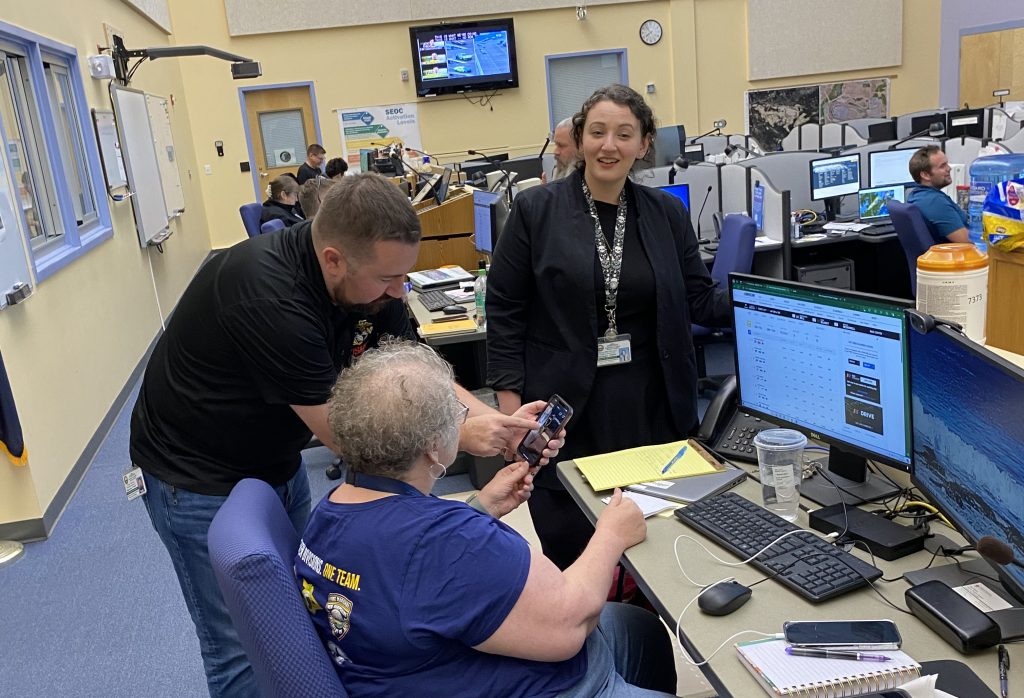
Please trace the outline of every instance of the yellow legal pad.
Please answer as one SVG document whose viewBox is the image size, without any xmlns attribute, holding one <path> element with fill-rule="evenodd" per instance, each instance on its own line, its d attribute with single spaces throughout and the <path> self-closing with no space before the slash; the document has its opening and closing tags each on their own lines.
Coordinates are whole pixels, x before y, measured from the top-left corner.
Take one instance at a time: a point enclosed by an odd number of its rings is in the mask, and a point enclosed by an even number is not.
<svg viewBox="0 0 1024 698">
<path fill-rule="evenodd" d="M 596 492 L 636 484 L 713 473 L 725 468 L 699 444 L 692 439 L 664 444 L 640 447 L 594 456 L 575 459 L 575 464 Z M 684 445 L 687 450 L 664 472 L 665 467 L 679 452 Z"/>
<path fill-rule="evenodd" d="M 474 319 L 466 319 L 443 322 L 428 323 L 420 325 L 420 333 L 422 337 L 454 334 L 471 333 L 477 331 L 477 325 Z"/>
</svg>

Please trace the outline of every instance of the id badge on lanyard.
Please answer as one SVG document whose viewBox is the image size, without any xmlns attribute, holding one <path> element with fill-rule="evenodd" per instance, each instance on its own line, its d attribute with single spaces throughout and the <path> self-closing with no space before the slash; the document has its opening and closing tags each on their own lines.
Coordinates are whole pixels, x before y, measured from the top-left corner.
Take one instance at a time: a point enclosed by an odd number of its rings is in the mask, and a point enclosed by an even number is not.
<svg viewBox="0 0 1024 698">
<path fill-rule="evenodd" d="M 598 338 L 597 345 L 598 352 L 597 357 L 597 368 L 630 363 L 631 361 L 631 338 L 629 334 L 615 334 Z"/>
</svg>

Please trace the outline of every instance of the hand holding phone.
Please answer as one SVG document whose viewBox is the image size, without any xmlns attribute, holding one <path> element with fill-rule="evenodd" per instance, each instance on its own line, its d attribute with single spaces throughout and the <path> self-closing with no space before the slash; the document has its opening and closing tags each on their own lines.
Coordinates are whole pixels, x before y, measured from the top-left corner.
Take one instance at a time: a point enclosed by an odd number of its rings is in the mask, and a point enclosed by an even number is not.
<svg viewBox="0 0 1024 698">
<path fill-rule="evenodd" d="M 549 442 L 557 437 L 567 424 L 573 413 L 572 407 L 556 394 L 549 399 L 546 407 L 536 420 L 542 426 L 527 433 L 516 449 L 516 453 L 519 458 L 526 461 L 532 467 L 536 466 L 543 456 L 543 452 Z"/>
</svg>

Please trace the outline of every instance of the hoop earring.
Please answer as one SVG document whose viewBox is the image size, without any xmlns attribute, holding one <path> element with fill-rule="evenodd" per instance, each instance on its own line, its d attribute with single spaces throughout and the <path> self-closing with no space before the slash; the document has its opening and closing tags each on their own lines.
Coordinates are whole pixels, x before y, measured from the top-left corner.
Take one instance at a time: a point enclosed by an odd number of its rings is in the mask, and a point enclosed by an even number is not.
<svg viewBox="0 0 1024 698">
<path fill-rule="evenodd" d="M 447 467 L 439 462 L 435 462 L 428 467 L 428 473 L 431 478 L 436 481 L 442 479 L 446 476 L 447 472 Z M 441 469 L 440 475 L 436 474 L 435 465 Z"/>
</svg>

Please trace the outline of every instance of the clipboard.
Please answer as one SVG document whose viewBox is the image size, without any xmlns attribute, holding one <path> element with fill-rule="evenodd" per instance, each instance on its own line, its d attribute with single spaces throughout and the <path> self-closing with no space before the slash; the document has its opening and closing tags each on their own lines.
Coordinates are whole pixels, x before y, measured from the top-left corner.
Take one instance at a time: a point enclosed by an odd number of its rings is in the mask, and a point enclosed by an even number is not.
<svg viewBox="0 0 1024 698">
<path fill-rule="evenodd" d="M 599 491 L 661 480 L 673 480 L 686 477 L 721 472 L 727 468 L 694 439 L 647 446 L 575 459 L 576 466 L 595 491 Z"/>
</svg>

